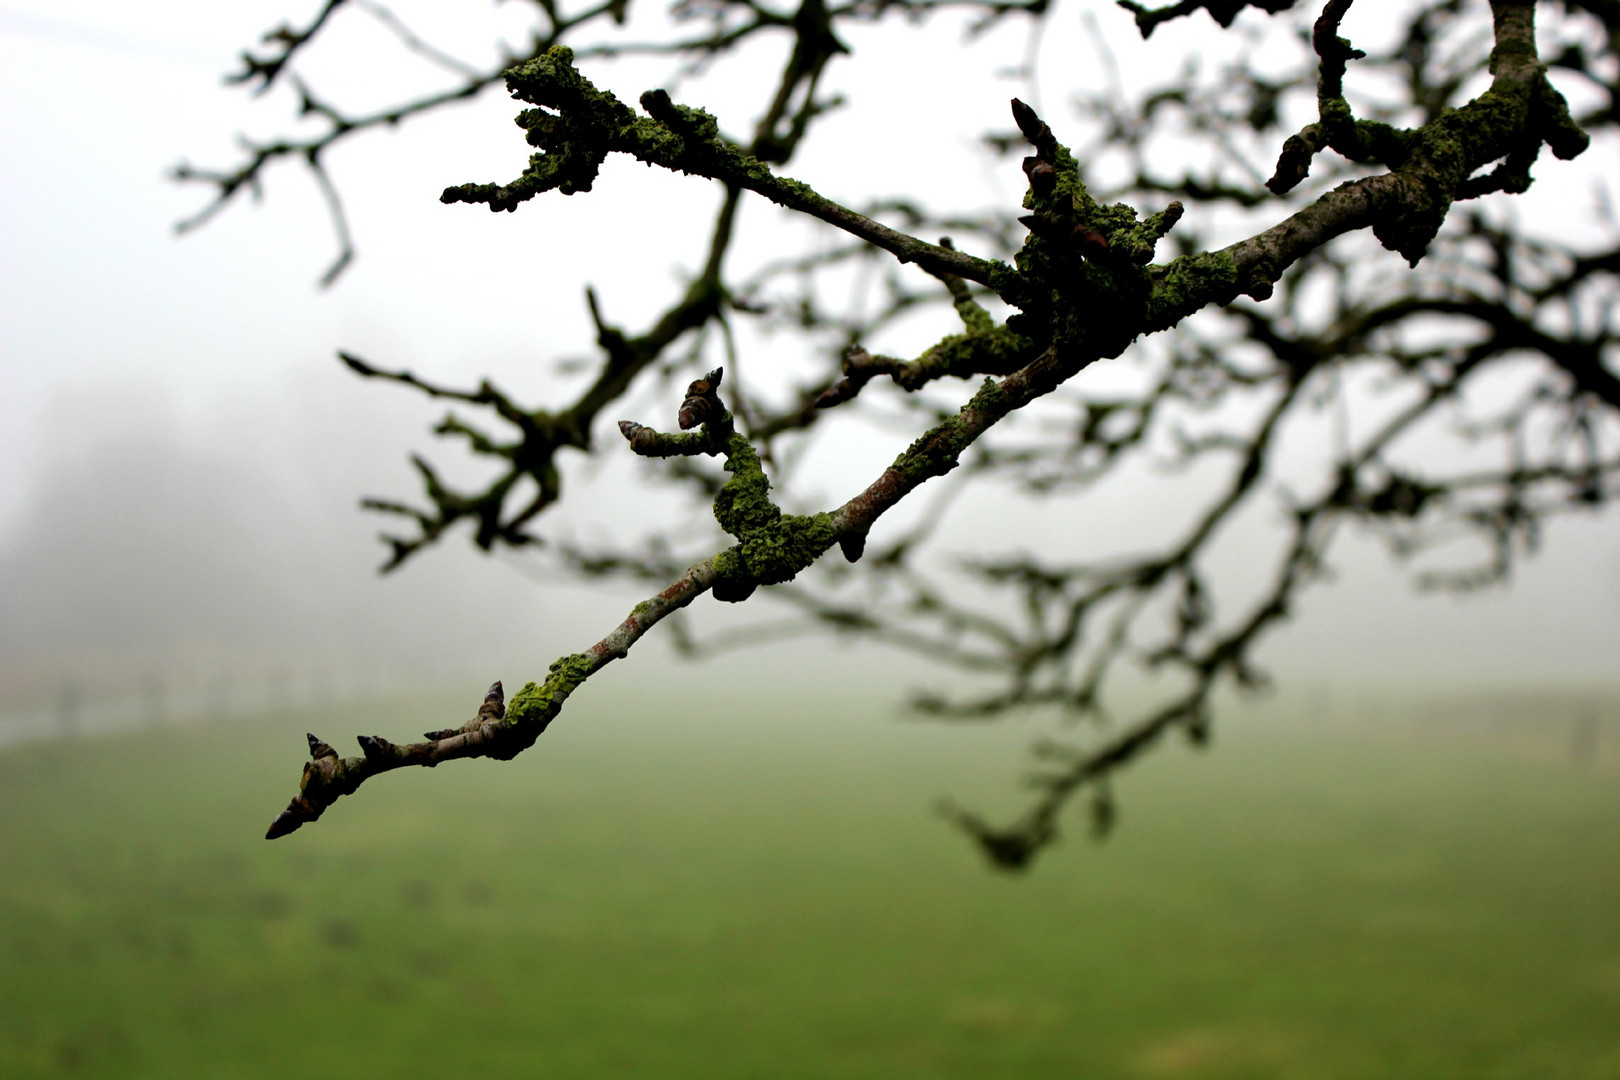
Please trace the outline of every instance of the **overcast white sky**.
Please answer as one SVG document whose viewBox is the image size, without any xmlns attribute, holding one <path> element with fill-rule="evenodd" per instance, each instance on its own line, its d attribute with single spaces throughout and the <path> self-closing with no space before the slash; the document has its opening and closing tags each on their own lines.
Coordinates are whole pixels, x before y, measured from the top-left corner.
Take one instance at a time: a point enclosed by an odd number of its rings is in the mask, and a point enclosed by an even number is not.
<svg viewBox="0 0 1620 1080">
<path fill-rule="evenodd" d="M 391 388 L 361 385 L 330 358 L 338 347 L 456 381 L 491 373 L 528 401 L 548 398 L 549 361 L 588 349 L 580 286 L 595 281 L 610 313 L 630 321 L 667 295 L 704 229 L 709 186 L 614 161 L 593 195 L 542 200 L 511 216 L 437 204 L 444 184 L 515 176 L 527 155 L 503 95 L 364 140 L 332 158 L 359 246 L 359 260 L 333 291 L 313 288 L 333 245 L 314 186 L 292 167 L 274 172 L 264 204 L 236 206 L 197 234 L 176 241 L 170 225 L 199 206 L 206 192 L 166 182 L 163 169 L 184 157 L 203 166 L 234 161 L 233 133 L 283 128 L 292 108 L 286 95 L 255 101 L 218 83 L 239 49 L 286 16 L 301 21 L 316 5 L 291 1 L 76 3 L 0 2 L 0 575 L 0 598 L 12 597 L 0 646 L 18 658 L 209 636 L 253 642 L 316 627 L 414 656 L 453 635 L 457 650 L 487 650 L 538 675 L 547 658 L 595 640 L 618 616 L 624 594 L 597 604 L 578 591 L 545 588 L 454 545 L 386 582 L 371 577 L 377 524 L 353 508 L 360 494 L 415 495 L 405 452 L 430 446 L 424 427 L 438 412 Z M 1620 521 L 1562 523 L 1511 591 L 1464 599 L 1412 598 L 1401 574 L 1363 544 L 1342 547 L 1340 584 L 1312 594 L 1297 622 L 1265 650 L 1281 676 L 1363 685 L 1370 678 L 1614 683 L 1620 664 Z M 1004 127 L 1008 85 L 979 76 L 957 55 L 954 35 L 940 32 L 883 66 L 853 63 L 844 78 L 857 107 L 830 123 L 796 173 L 841 195 L 910 191 L 968 206 L 1019 195 L 1021 176 L 987 171 L 966 152 L 979 130 Z M 1064 84 L 1097 77 L 1075 9 L 1060 12 L 1042 56 L 1047 116 L 1060 117 Z M 388 66 L 367 64 L 362 80 L 310 59 L 320 85 L 349 102 L 389 93 Z M 1133 78 L 1151 74 L 1151 59 L 1112 4 L 1092 4 Z M 516 3 L 471 28 L 445 27 L 475 61 L 498 25 L 523 26 Z M 621 64 L 602 77 L 629 97 L 659 79 L 650 70 Z M 1585 184 L 1540 183 L 1543 199 L 1525 212 L 1554 216 Z M 729 86 L 723 79 L 693 89 L 696 100 L 725 113 Z M 1174 28 L 1153 40 L 1167 55 L 1187 40 Z M 358 35 L 346 55 L 374 48 Z"/>
</svg>

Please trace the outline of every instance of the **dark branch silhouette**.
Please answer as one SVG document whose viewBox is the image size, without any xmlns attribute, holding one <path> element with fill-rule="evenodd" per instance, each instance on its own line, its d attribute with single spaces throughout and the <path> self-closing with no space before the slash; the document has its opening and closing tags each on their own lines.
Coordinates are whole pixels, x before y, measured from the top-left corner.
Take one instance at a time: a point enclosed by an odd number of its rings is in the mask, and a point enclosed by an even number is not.
<svg viewBox="0 0 1620 1080">
<path fill-rule="evenodd" d="M 901 193 L 846 207 L 792 177 L 795 156 L 819 119 L 840 103 L 820 90 L 828 65 L 852 59 L 846 29 L 857 22 L 967 10 L 972 34 L 1006 18 L 1047 19 L 1047 3 L 802 2 L 790 11 L 747 0 L 677 4 L 667 41 L 622 38 L 629 0 L 562 11 L 542 2 L 529 49 L 480 68 L 437 49 L 375 3 L 332 1 L 304 29 L 278 28 L 232 78 L 257 92 L 287 84 L 325 130 L 309 138 L 245 144 L 240 166 L 175 174 L 212 185 L 215 198 L 186 228 L 261 185 L 273 163 L 301 159 L 323 187 L 341 240 L 333 280 L 353 255 L 337 189 L 320 164 L 329 145 L 504 85 L 523 104 L 518 120 L 535 152 L 521 176 L 447 188 L 442 200 L 513 212 L 534 197 L 594 193 L 607 155 L 624 155 L 723 191 L 700 268 L 677 301 L 633 331 L 608 320 L 603 299 L 586 290 L 598 351 L 591 381 L 571 402 L 530 407 L 486 382 L 468 391 L 342 354 L 354 372 L 445 400 L 452 408 L 435 430 L 499 466 L 485 488 L 459 491 L 417 457 L 427 504 L 367 499 L 412 531 L 386 537 L 392 571 L 468 521 L 480 548 L 521 547 L 575 575 L 631 579 L 658 590 L 605 637 L 506 700 L 497 682 L 472 720 L 405 745 L 363 736 L 362 756 L 344 758 L 314 736 L 300 789 L 269 835 L 290 833 L 377 772 L 465 757 L 509 758 L 532 745 L 578 686 L 667 618 L 676 645 L 696 655 L 809 632 L 858 637 L 925 656 L 977 681 L 978 689 L 930 689 L 913 700 L 921 714 L 974 723 L 1041 709 L 1061 716 L 1059 735 L 1037 744 L 1031 804 L 1008 825 L 948 802 L 940 807 L 999 866 L 1017 869 L 1058 838 L 1064 809 L 1084 794 L 1093 833 L 1106 834 L 1117 818 L 1109 777 L 1173 733 L 1208 741 L 1217 690 L 1265 686 L 1255 650 L 1328 572 L 1333 540 L 1349 526 L 1378 535 L 1426 588 L 1468 590 L 1505 581 L 1551 517 L 1606 506 L 1620 491 L 1620 381 L 1614 361 L 1620 230 L 1600 204 L 1581 251 L 1516 227 L 1510 210 L 1551 158 L 1572 159 L 1616 122 L 1620 4 L 1423 0 L 1405 11 L 1395 46 L 1370 56 L 1341 35 L 1349 0 L 1313 5 L 1300 61 L 1287 76 L 1253 56 L 1130 99 L 1117 86 L 1080 96 L 1078 116 L 1043 116 L 1015 98 L 1011 130 L 986 137 L 991 153 L 1024 153 L 1024 205 L 943 218 Z M 1168 536 L 1107 558 L 1056 560 L 1019 549 L 947 561 L 937 554 L 952 500 L 987 484 L 1056 503 L 1083 501 L 1111 478 L 1152 484 L 1147 467 L 1215 474 Z M 692 496 L 695 526 L 658 520 L 642 542 L 618 548 L 541 535 L 545 511 L 562 498 L 564 455 L 632 453 Z M 458 83 L 359 117 L 317 98 L 292 69 L 334 18 L 372 17 Z M 893 463 L 874 462 L 857 495 L 815 513 L 795 513 L 794 461 L 844 418 L 904 427 L 912 443 Z M 792 40 L 744 138 L 677 100 L 679 83 L 770 35 Z M 825 226 L 816 246 L 740 273 L 727 270 L 743 201 L 759 198 Z M 1140 34 L 1199 11 L 1246 35 L 1296 6 L 1291 0 L 1191 0 L 1154 8 L 1124 2 Z M 752 379 L 740 326 L 802 338 L 819 365 L 784 395 Z M 1235 601 L 1211 563 L 1220 540 L 1257 513 L 1276 524 L 1275 548 L 1251 557 L 1259 583 Z M 589 79 L 591 63 L 628 54 L 670 58 L 675 82 L 627 105 Z M 697 635 L 681 612 L 706 591 L 722 602 L 773 599 L 780 618 Z M 637 387 L 661 393 L 676 431 L 619 419 L 624 445 L 597 445 L 591 435 Z M 939 307 L 939 338 L 912 357 L 867 348 L 886 327 Z M 889 509 L 920 497 L 929 505 L 897 538 L 868 539 Z M 1159 691 L 1153 705 L 1122 710 L 1120 683 L 1144 674 Z M 1105 393 L 1075 380 L 1098 362 L 1128 376 Z M 1358 92 L 1363 72 L 1405 89 L 1399 102 Z M 841 305 L 821 285 L 841 274 L 866 284 Z M 1548 76 L 1582 87 L 1573 109 Z M 1283 122 L 1302 103 L 1315 117 L 1295 130 Z M 1538 56 L 1536 17 L 1558 52 Z M 1219 222 L 1236 242 L 1207 242 Z M 1466 47 L 1483 29 L 1490 51 Z"/>
</svg>

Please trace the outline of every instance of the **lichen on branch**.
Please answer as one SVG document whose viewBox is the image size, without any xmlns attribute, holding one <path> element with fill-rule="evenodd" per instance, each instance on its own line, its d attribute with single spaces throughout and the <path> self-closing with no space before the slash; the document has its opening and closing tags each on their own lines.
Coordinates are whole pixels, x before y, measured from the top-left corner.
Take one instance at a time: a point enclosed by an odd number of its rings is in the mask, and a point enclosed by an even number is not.
<svg viewBox="0 0 1620 1080">
<path fill-rule="evenodd" d="M 466 495 L 449 490 L 424 461 L 420 467 L 436 512 L 418 517 L 426 542 L 465 516 L 506 543 L 512 518 L 501 513 L 511 485 L 560 448 L 588 449 L 593 418 L 657 361 L 664 373 L 710 363 L 697 344 L 681 362 L 659 358 L 681 335 L 718 326 L 733 351 L 728 318 L 764 310 L 747 291 L 729 288 L 719 272 L 740 198 L 750 192 L 833 225 L 871 249 L 922 267 L 944 284 L 962 325 L 907 360 L 865 350 L 859 324 L 825 356 L 826 375 L 788 409 L 764 410 L 727 384 L 736 419 L 720 398 L 720 367 L 689 385 L 672 432 L 622 420 L 628 448 L 702 490 L 729 544 L 696 562 L 639 562 L 637 573 L 674 583 L 640 605 L 605 639 L 555 662 L 545 677 L 462 725 L 405 746 L 366 736 L 361 758 L 342 758 L 317 739 L 298 795 L 271 833 L 290 831 L 379 771 L 461 757 L 510 757 L 533 743 L 576 689 L 662 619 L 706 591 L 736 603 L 766 584 L 831 628 L 867 632 L 1008 676 L 1007 690 L 970 702 L 926 701 L 940 715 L 989 716 L 1036 704 L 1097 716 L 1104 673 L 1132 652 L 1141 612 L 1168 609 L 1170 627 L 1143 662 L 1187 677 L 1189 689 L 1077 752 L 1049 752 L 1031 813 L 1000 830 L 963 810 L 950 813 L 1001 865 L 1018 866 L 1058 837 L 1057 814 L 1078 791 L 1091 792 L 1097 829 L 1114 820 L 1107 777 L 1173 731 L 1203 742 L 1217 685 L 1259 686 L 1251 648 L 1317 576 L 1335 523 L 1346 518 L 1402 527 L 1447 512 L 1508 548 L 1539 512 L 1524 493 L 1563 484 L 1567 503 L 1607 499 L 1620 468 L 1592 430 L 1593 401 L 1620 405 L 1620 383 L 1606 364 L 1607 339 L 1561 340 L 1528 312 L 1618 264 L 1582 264 L 1526 301 L 1509 255 L 1499 256 L 1496 279 L 1514 303 L 1432 297 L 1343 313 L 1329 332 L 1300 329 L 1306 271 L 1328 262 L 1329 240 L 1362 228 L 1415 264 L 1448 242 L 1439 231 L 1454 203 L 1492 191 L 1523 192 L 1542 144 L 1569 158 L 1587 143 L 1534 52 L 1533 5 L 1496 0 L 1490 87 L 1471 101 L 1429 109 L 1407 127 L 1354 115 L 1343 90 L 1347 69 L 1366 58 L 1338 33 L 1348 0 L 1328 0 L 1315 27 L 1317 120 L 1285 142 L 1271 187 L 1279 195 L 1318 171 L 1349 178 L 1272 227 L 1218 251 L 1198 250 L 1200 199 L 1264 205 L 1258 172 L 1252 193 L 1217 184 L 1106 189 L 1034 110 L 1015 100 L 1012 118 L 1027 144 L 1025 214 L 1007 227 L 1006 260 L 980 259 L 880 224 L 772 171 L 785 139 L 816 114 L 815 76 L 785 78 L 778 100 L 801 100 L 796 120 L 776 105 L 749 146 L 728 140 L 712 117 L 654 90 L 640 97 L 641 115 L 586 80 L 567 48 L 550 48 L 513 67 L 505 81 L 530 107 L 517 118 L 537 152 L 516 181 L 447 189 L 445 199 L 509 210 L 545 191 L 590 192 L 609 152 L 720 182 L 725 192 L 706 264 L 681 302 L 638 338 L 609 324 L 588 292 L 604 362 L 601 376 L 573 409 L 523 410 L 490 385 L 462 393 L 356 362 L 355 371 L 491 410 L 520 429 L 516 440 L 499 439 L 453 415 L 439 429 L 511 464 L 505 487 Z M 1183 458 L 1235 454 L 1231 481 L 1183 537 L 1116 566 L 1048 567 L 1029 559 L 985 560 L 983 579 L 1021 591 L 1035 627 L 1020 633 L 917 586 L 905 610 L 944 628 L 932 637 L 898 631 L 888 610 L 857 611 L 808 596 L 804 573 L 836 544 L 849 562 L 863 559 L 874 523 L 926 483 L 947 476 L 1021 475 L 1029 486 L 1088 483 L 1164 429 L 1167 402 L 1199 408 L 1235 387 L 1256 391 L 1259 418 L 1243 435 L 1174 433 Z M 1270 587 L 1237 620 L 1218 625 L 1199 559 L 1213 537 L 1263 485 L 1280 431 L 1342 358 L 1382 349 L 1421 401 L 1342 454 L 1333 484 L 1288 506 L 1288 543 Z M 1387 448 L 1496 355 L 1518 349 L 1557 355 L 1561 385 L 1537 393 L 1560 404 L 1570 455 L 1440 483 L 1390 461 Z M 786 514 L 773 496 L 772 437 L 804 429 L 880 375 L 909 392 L 949 375 L 977 382 L 958 410 L 899 394 L 927 428 L 853 498 L 821 513 Z M 1065 447 L 1022 458 L 983 435 L 1097 361 L 1117 357 L 1142 335 L 1169 330 L 1203 307 L 1224 304 L 1271 364 L 1258 374 L 1190 332 L 1173 336 L 1171 369 L 1145 393 L 1117 401 L 1086 398 Z M 1425 313 L 1466 316 L 1491 330 L 1460 357 L 1377 343 L 1377 333 Z M 1168 19 L 1203 9 L 1225 24 L 1247 6 L 1281 10 L 1287 1 L 1190 0 L 1152 11 L 1130 4 L 1144 33 Z M 809 2 L 795 19 L 798 47 L 826 60 L 833 12 Z M 904 565 L 904 540 L 866 558 L 876 576 Z M 979 302 L 987 289 L 1014 309 L 1001 323 Z M 685 459 L 723 456 L 725 481 Z M 1087 664 L 1076 660 L 1086 635 L 1101 643 Z M 1500 489 L 1500 499 L 1468 502 L 1467 492 Z M 959 642 L 973 632 L 991 644 L 977 652 Z M 1154 261 L 1172 243 L 1180 257 Z"/>
<path fill-rule="evenodd" d="M 519 113 L 518 120 L 530 143 L 540 148 L 522 175 L 508 184 L 466 184 L 445 189 L 440 201 L 486 204 L 494 211 L 509 210 L 547 190 L 589 191 L 606 156 L 616 151 L 674 171 L 720 180 L 761 195 L 785 207 L 822 219 L 892 253 L 900 260 L 988 285 L 995 264 L 908 236 L 827 199 L 799 181 L 776 176 L 766 164 L 720 134 L 714 118 L 704 111 L 674 104 L 664 90 L 647 91 L 639 101 L 649 116 L 639 117 L 612 94 L 597 88 L 575 69 L 572 49 L 559 45 L 506 73 L 507 88 L 515 97 L 540 107 Z"/>
</svg>

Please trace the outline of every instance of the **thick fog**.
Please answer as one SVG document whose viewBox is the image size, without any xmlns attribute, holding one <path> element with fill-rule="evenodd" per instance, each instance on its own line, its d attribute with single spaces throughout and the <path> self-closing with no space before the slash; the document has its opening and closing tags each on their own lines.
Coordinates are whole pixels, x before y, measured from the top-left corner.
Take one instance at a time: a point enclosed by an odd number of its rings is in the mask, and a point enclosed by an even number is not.
<svg viewBox="0 0 1620 1080">
<path fill-rule="evenodd" d="M 258 101 L 218 83 L 237 51 L 284 17 L 303 18 L 310 4 L 257 0 L 233 5 L 9 4 L 0 14 L 0 717 L 63 713 L 80 700 L 124 699 L 152 711 L 276 694 L 314 700 L 452 680 L 521 682 L 606 632 L 637 594 L 536 577 L 531 560 L 481 556 L 459 535 L 391 576 L 379 577 L 381 520 L 358 509 L 361 496 L 416 497 L 408 452 L 425 450 L 455 478 L 462 453 L 427 434 L 442 411 L 396 387 L 363 384 L 333 359 L 337 348 L 465 384 L 490 373 L 523 401 L 559 400 L 570 384 L 555 362 L 591 353 L 581 286 L 594 281 L 611 316 L 630 323 L 678 289 L 715 194 L 705 184 L 611 161 L 597 194 L 540 201 L 511 216 L 437 204 L 445 184 L 515 175 L 527 155 L 502 94 L 358 141 L 331 157 L 359 248 L 358 261 L 331 291 L 314 286 L 334 246 L 318 191 L 296 168 L 274 170 L 262 203 L 234 205 L 198 233 L 176 240 L 170 226 L 206 202 L 208 191 L 168 183 L 163 170 L 183 158 L 207 166 L 235 161 L 234 131 L 268 132 L 288 122 L 293 102 L 280 92 Z M 1296 620 L 1261 651 L 1282 684 L 1342 687 L 1613 686 L 1620 673 L 1620 517 L 1558 522 L 1509 589 L 1463 598 L 1414 597 L 1403 569 L 1354 535 L 1336 549 L 1337 582 L 1309 593 Z M 1019 197 L 1017 166 L 913 172 L 933 142 L 965 161 L 974 133 L 1003 124 L 1007 85 L 969 80 L 920 94 L 899 62 L 886 73 L 862 66 L 847 119 L 832 120 L 797 174 L 838 189 L 860 173 L 867 190 L 947 191 L 964 205 Z M 727 670 L 808 682 L 806 656 L 835 655 L 847 678 L 881 681 L 896 662 L 885 655 L 781 644 Z M 641 505 L 630 471 L 573 469 L 568 501 L 623 515 Z M 322 73 L 353 100 L 387 96 L 386 41 L 356 41 L 350 56 L 378 56 L 376 68 Z M 651 641 L 607 677 L 645 681 L 670 659 L 666 646 Z M 862 106 L 881 98 L 908 121 L 876 140 Z M 1580 178 L 1549 183 L 1531 217 L 1586 194 Z M 657 79 L 629 63 L 610 72 L 630 92 Z M 962 524 L 962 548 L 997 539 L 979 520 Z M 1062 64 L 1052 63 L 1049 110 L 1061 109 Z M 590 529 L 586 518 L 558 515 L 559 528 Z M 1097 5 L 1110 32 L 1130 20 Z"/>
</svg>

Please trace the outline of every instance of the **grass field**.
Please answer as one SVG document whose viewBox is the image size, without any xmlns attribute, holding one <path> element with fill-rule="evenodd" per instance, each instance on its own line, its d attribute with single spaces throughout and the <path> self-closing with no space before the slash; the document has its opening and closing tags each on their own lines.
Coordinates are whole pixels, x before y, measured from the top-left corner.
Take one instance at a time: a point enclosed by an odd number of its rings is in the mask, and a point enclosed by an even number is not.
<svg viewBox="0 0 1620 1080">
<path fill-rule="evenodd" d="M 620 702 L 610 718 L 560 724 L 529 754 L 509 764 L 466 763 L 382 778 L 302 832 L 272 844 L 259 838 L 294 783 L 306 718 L 179 729 L 0 752 L 0 1077 L 599 1077 L 697 1078 L 1412 1077 L 1620 1078 L 1620 777 L 1476 748 L 1323 735 L 1249 733 L 1231 716 L 1209 754 L 1170 747 L 1125 779 L 1120 832 L 1102 847 L 1075 836 L 1025 878 L 994 875 L 927 808 L 942 793 L 1010 804 L 1006 738 L 757 708 L 687 724 Z M 312 724 L 327 739 L 374 730 L 397 738 L 447 718 L 427 702 Z"/>
</svg>

